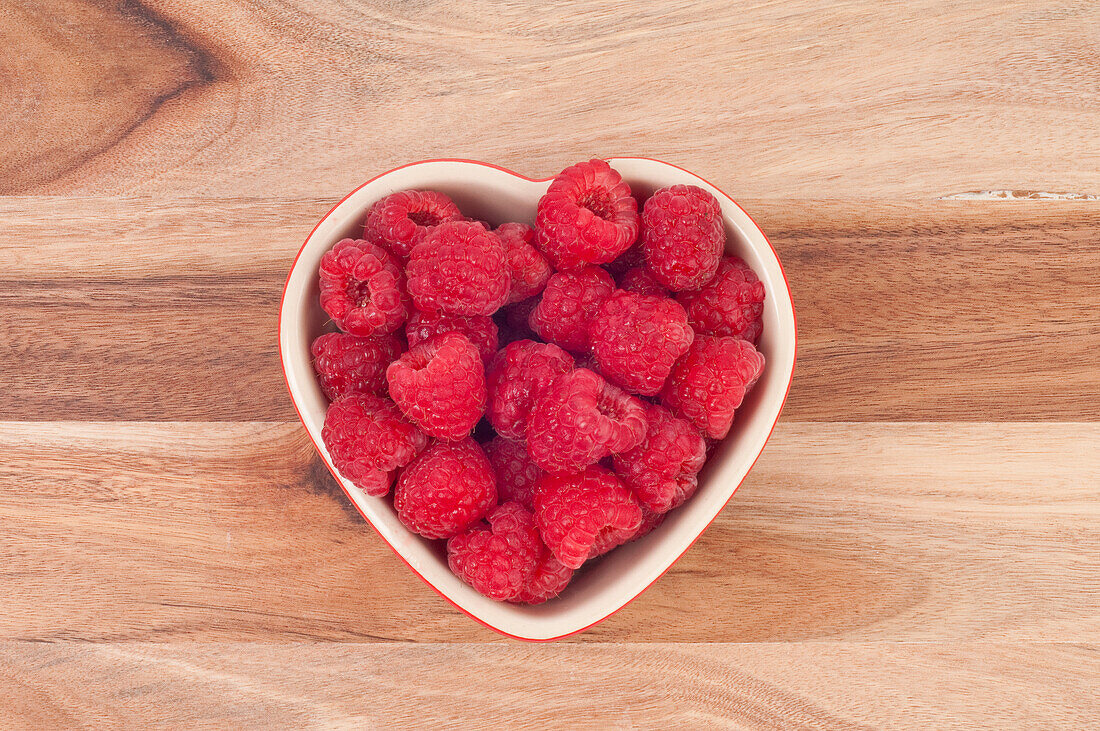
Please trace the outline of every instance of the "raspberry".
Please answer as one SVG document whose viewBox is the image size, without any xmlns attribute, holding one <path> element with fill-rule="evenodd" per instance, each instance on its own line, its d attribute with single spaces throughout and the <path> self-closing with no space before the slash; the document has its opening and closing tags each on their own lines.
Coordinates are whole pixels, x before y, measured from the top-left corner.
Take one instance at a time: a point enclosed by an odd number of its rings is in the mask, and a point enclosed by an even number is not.
<svg viewBox="0 0 1100 731">
<path fill-rule="evenodd" d="M 534 510 L 534 498 L 536 485 L 543 472 L 527 453 L 526 446 L 523 442 L 513 441 L 499 436 L 486 443 L 484 449 L 496 476 L 498 495 L 501 502 L 513 501 L 530 510 Z"/>
<path fill-rule="evenodd" d="M 328 407 L 322 432 L 322 439 L 337 470 L 346 478 L 369 495 L 380 496 L 387 494 L 392 478 L 392 471 L 407 464 L 427 446 L 428 439 L 419 429 L 409 423 L 390 400 L 370 394 L 353 394 L 335 401 Z"/>
<path fill-rule="evenodd" d="M 747 341 L 732 337 L 698 336 L 688 351 L 674 366 L 661 394 L 662 402 L 675 413 L 691 422 L 706 436 L 718 439 L 724 438 L 730 429 L 736 409 L 740 406 L 745 394 L 758 379 L 764 368 L 764 357 Z"/>
<path fill-rule="evenodd" d="M 644 267 L 635 267 L 628 270 L 620 276 L 618 282 L 621 289 L 652 296 L 665 297 L 670 296 L 670 291 L 662 284 Z"/>
<path fill-rule="evenodd" d="M 655 513 L 664 513 L 679 506 L 694 493 L 698 485 L 697 476 L 706 459 L 706 446 L 702 437 L 691 423 L 675 416 L 663 406 L 646 404 L 647 432 L 642 442 L 632 450 L 614 456 L 614 468 L 617 475 L 633 491 L 636 498 L 644 507 Z"/>
<path fill-rule="evenodd" d="M 614 290 L 614 282 L 609 274 L 599 267 L 588 267 L 575 272 L 559 272 L 550 277 L 542 296 L 529 318 L 530 327 L 542 338 L 572 352 L 583 352 L 588 346 L 588 321 L 603 302 Z"/>
<path fill-rule="evenodd" d="M 449 539 L 447 544 L 448 564 L 452 571 L 481 594 L 499 601 L 513 599 L 528 583 L 539 564 L 539 560 L 544 549 L 532 513 L 521 505 L 513 502 L 501 504 L 487 516 L 488 526 L 480 523 Z"/>
<path fill-rule="evenodd" d="M 385 371 L 388 364 L 401 353 L 400 342 L 392 334 L 369 338 L 342 333 L 326 333 L 314 340 L 311 346 L 314 367 L 322 390 L 332 402 L 346 395 L 361 393 L 380 394 L 386 389 Z"/>
<path fill-rule="evenodd" d="M 625 530 L 609 530 L 604 532 L 594 545 L 589 557 L 590 559 L 604 555 L 619 546 L 638 540 L 654 530 L 662 523 L 667 513 L 655 513 L 641 505 L 642 519 L 641 525 L 635 531 Z"/>
<path fill-rule="evenodd" d="M 756 343 L 762 330 L 762 316 L 765 293 L 764 285 L 744 261 L 737 257 L 723 257 L 715 277 L 700 289 L 681 292 L 676 296 L 687 312 L 690 323 L 697 333 L 738 337 Z"/>
<path fill-rule="evenodd" d="M 637 238 L 639 223 L 637 201 L 631 196 L 629 187 L 604 160 L 593 159 L 567 168 L 553 180 L 537 205 L 536 227 L 538 246 L 558 270 L 566 270 L 611 262 L 630 247 Z"/>
<path fill-rule="evenodd" d="M 536 604 L 542 603 L 557 596 L 569 583 L 573 575 L 573 569 L 566 567 L 547 549 L 543 546 L 541 555 L 534 572 L 523 588 L 512 600 L 517 603 Z"/>
<path fill-rule="evenodd" d="M 409 308 L 405 278 L 398 263 L 386 250 L 362 240 L 342 239 L 323 255 L 320 264 L 320 304 L 342 330 L 354 335 L 369 336 L 394 332 L 405 321 Z"/>
<path fill-rule="evenodd" d="M 528 340 L 521 340 L 508 345 L 500 351 L 490 364 L 487 373 L 488 404 L 486 414 L 491 424 L 502 437 L 514 440 L 523 440 L 526 434 L 529 411 L 536 396 L 556 377 L 572 370 L 574 358 L 557 346 Z"/>
<path fill-rule="evenodd" d="M 407 267 L 408 290 L 418 309 L 425 311 L 442 310 L 449 313 L 464 315 L 492 315 L 504 302 L 511 286 L 503 247 L 497 235 L 485 230 L 480 224 L 461 221 L 442 223 L 430 231 L 423 241 L 412 250 Z"/>
<path fill-rule="evenodd" d="M 688 323 L 686 314 L 682 307 L 672 299 L 655 297 L 620 290 L 612 294 L 598 310 L 589 328 L 590 346 L 600 373 L 613 383 L 632 392 L 651 397 L 659 392 L 675 361 L 685 353 L 694 339 L 694 334 Z"/>
<path fill-rule="evenodd" d="M 495 230 L 503 246 L 511 279 L 511 286 L 505 303 L 516 303 L 539 294 L 543 289 L 552 272 L 549 264 L 544 256 L 534 247 L 535 233 L 530 226 L 520 223 L 504 223 Z"/>
<path fill-rule="evenodd" d="M 612 454 L 629 450 L 638 444 L 645 435 L 646 425 L 643 404 L 590 370 L 582 369 L 559 376 L 542 390 L 535 401 L 528 420 L 527 436 L 529 455 L 544 470 L 555 474 L 575 472 Z"/>
<path fill-rule="evenodd" d="M 699 187 L 686 185 L 675 185 L 657 191 L 645 204 L 643 209 L 644 231 L 642 239 L 647 267 L 658 281 L 674 291 L 699 288 L 712 278 L 716 271 L 724 248 L 725 238 L 722 215 L 719 204 L 713 195 Z"/>
<path fill-rule="evenodd" d="M 402 411 L 427 434 L 442 439 L 454 441 L 468 436 L 484 412 L 487 397 L 484 368 L 476 348 L 464 335 L 452 332 L 438 335 L 414 347 L 388 366 L 386 374 L 391 396 Z"/>
<path fill-rule="evenodd" d="M 400 473 L 394 493 L 394 506 L 402 523 L 409 529 L 429 539 L 446 539 L 460 533 L 479 520 L 496 504 L 495 479 L 491 467 L 480 446 L 470 438 L 455 442 L 436 442 L 425 450 Z"/>
<path fill-rule="evenodd" d="M 448 332 L 457 332 L 467 337 L 477 348 L 483 361 L 487 363 L 497 353 L 498 343 L 498 328 L 492 318 L 482 315 L 469 316 L 451 315 L 440 312 L 427 312 L 413 311 L 406 324 L 405 329 L 409 347 L 414 347 L 434 336 Z"/>
<path fill-rule="evenodd" d="M 641 526 L 642 511 L 630 492 L 610 471 L 598 466 L 593 466 L 580 473 L 562 476 L 548 475 L 541 480 L 536 500 L 536 521 L 546 546 L 565 567 L 576 569 L 592 556 L 595 548 L 603 548 L 608 542 L 608 536 L 631 535 Z"/>
<path fill-rule="evenodd" d="M 403 259 L 407 258 L 415 246 L 420 243 L 434 227 L 444 222 L 464 219 L 457 206 L 445 195 L 434 191 L 407 190 L 394 193 L 375 202 L 368 211 L 364 227 L 364 239 L 383 247 Z"/>
</svg>

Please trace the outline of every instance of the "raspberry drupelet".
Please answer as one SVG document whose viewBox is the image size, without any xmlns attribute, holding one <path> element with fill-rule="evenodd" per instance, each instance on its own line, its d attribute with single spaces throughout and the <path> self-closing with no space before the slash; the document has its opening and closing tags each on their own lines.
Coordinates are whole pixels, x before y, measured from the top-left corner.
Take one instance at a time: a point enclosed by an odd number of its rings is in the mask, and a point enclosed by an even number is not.
<svg viewBox="0 0 1100 731">
<path fill-rule="evenodd" d="M 638 235 L 639 221 L 637 202 L 631 195 L 630 189 L 618 173 L 602 160 L 595 159 L 566 168 L 551 183 L 537 205 L 536 225 L 538 246 L 557 270 L 569 270 L 613 261 L 634 243 Z"/>
<path fill-rule="evenodd" d="M 343 239 L 335 244 L 321 259 L 319 270 L 321 306 L 341 329 L 351 334 L 365 337 L 392 333 L 404 323 L 410 309 L 405 277 L 397 260 L 386 250 L 363 240 Z"/>
</svg>

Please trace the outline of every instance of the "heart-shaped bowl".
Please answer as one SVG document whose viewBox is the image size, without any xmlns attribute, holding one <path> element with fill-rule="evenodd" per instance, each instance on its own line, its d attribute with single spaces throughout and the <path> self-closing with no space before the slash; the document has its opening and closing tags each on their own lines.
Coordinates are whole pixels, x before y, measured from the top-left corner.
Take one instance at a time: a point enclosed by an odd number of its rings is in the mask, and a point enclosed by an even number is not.
<svg viewBox="0 0 1100 731">
<path fill-rule="evenodd" d="M 644 158 L 607 159 L 636 193 L 645 196 L 659 188 L 675 184 L 697 185 L 713 193 L 720 202 L 727 233 L 727 252 L 744 258 L 767 288 L 759 348 L 766 358 L 765 371 L 737 413 L 731 433 L 713 453 L 701 476 L 698 491 L 685 505 L 671 512 L 662 525 L 643 539 L 622 546 L 580 572 L 560 597 L 536 606 L 510 605 L 483 597 L 450 572 L 441 543 L 428 541 L 404 528 L 387 498 L 370 497 L 339 475 L 320 437 L 327 404 L 312 370 L 310 343 L 324 331 L 328 318 L 319 305 L 318 270 L 321 256 L 342 237 L 359 238 L 368 206 L 383 196 L 404 189 L 432 189 L 448 194 L 466 215 L 497 224 L 507 221 L 533 222 L 537 203 L 551 179 L 535 180 L 486 163 L 452 159 L 417 162 L 383 173 L 360 186 L 328 212 L 306 239 L 290 271 L 282 299 L 279 328 L 280 353 L 287 384 L 297 412 L 319 454 L 358 510 L 409 568 L 454 606 L 493 630 L 523 640 L 553 640 L 584 630 L 618 611 L 652 584 L 697 540 L 734 494 L 762 451 L 779 416 L 791 383 L 796 353 L 796 326 L 792 299 L 780 262 L 762 231 L 732 198 L 696 175 L 668 163 Z"/>
</svg>

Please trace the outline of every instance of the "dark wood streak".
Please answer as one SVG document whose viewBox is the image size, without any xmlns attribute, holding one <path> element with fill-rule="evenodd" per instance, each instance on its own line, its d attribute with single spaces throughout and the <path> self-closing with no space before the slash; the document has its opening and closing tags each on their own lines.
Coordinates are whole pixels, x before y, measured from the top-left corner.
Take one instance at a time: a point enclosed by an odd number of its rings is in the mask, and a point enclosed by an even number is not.
<svg viewBox="0 0 1100 731">
<path fill-rule="evenodd" d="M 1094 204 L 1017 202 L 906 204 L 877 201 L 747 201 L 746 206 L 769 235 L 786 267 L 799 319 L 799 362 L 784 418 L 800 420 L 1094 420 L 1100 417 L 1100 373 L 1095 366 L 1095 343 L 1100 334 L 1100 253 L 1093 242 L 1100 215 Z M 327 207 L 317 200 L 153 201 L 144 197 L 101 202 L 28 197 L 0 203 L 0 366 L 7 398 L 0 403 L 0 418 L 11 420 L 295 420 L 279 364 L 276 332 L 282 285 L 301 240 Z"/>
<path fill-rule="evenodd" d="M 197 90 L 230 81 L 232 76 L 227 66 L 223 64 L 194 37 L 137 0 L 121 0 L 117 2 L 94 2 L 93 7 L 113 17 L 110 29 L 113 43 L 119 44 L 120 26 L 132 35 L 139 35 L 159 49 L 158 55 L 150 58 L 146 49 L 136 48 L 133 58 L 123 60 L 110 56 L 113 49 L 96 47 L 95 51 L 102 56 L 88 60 L 124 65 L 131 64 L 142 70 L 156 66 L 159 58 L 182 60 L 183 68 L 166 74 L 170 86 L 146 100 L 140 109 L 126 108 L 113 97 L 121 93 L 110 84 L 132 82 L 130 69 L 122 68 L 123 82 L 96 81 L 95 89 L 76 89 L 77 92 L 94 98 L 96 107 L 114 107 L 113 114 L 134 114 L 133 118 L 102 140 L 94 134 L 72 139 L 72 149 L 50 147 L 42 150 L 16 151 L 8 174 L 0 175 L 0 194 L 8 195 L 39 187 L 73 174 L 121 144 L 154 118 L 166 104 Z M 93 45 L 106 31 L 90 21 L 86 27 L 78 28 L 78 37 Z M 69 114 L 79 113 L 70 106 L 54 111 L 58 119 L 47 119 L 38 123 L 59 125 L 67 123 Z M 71 48 L 60 52 L 78 58 L 87 58 L 89 49 Z M 49 158 L 57 158 L 62 155 L 66 158 L 59 164 L 48 165 Z M 23 82 L 33 87 L 37 80 L 24 78 Z M 69 15 L 67 6 L 54 11 Z M 152 83 L 149 79 L 141 78 L 136 83 Z"/>
<path fill-rule="evenodd" d="M 182 31 L 151 9 L 137 0 L 122 0 L 114 5 L 120 13 L 130 20 L 139 23 L 147 29 L 152 36 L 162 39 L 165 45 L 189 58 L 194 75 L 180 82 L 178 86 L 153 98 L 145 111 L 132 121 L 117 137 L 98 147 L 90 150 L 72 161 L 68 168 L 57 172 L 48 180 L 40 181 L 44 183 L 60 178 L 77 170 L 120 144 L 154 117 L 167 102 L 181 97 L 189 91 L 212 85 L 229 76 L 227 71 L 213 55 L 204 50 L 195 42 L 187 39 Z"/>
</svg>

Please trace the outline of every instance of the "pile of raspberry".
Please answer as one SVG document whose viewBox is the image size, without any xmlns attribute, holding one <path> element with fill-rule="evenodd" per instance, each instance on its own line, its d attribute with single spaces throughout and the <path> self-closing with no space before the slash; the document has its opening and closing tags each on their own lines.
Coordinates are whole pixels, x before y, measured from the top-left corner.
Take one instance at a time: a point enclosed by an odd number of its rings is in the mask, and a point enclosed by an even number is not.
<svg viewBox="0 0 1100 731">
<path fill-rule="evenodd" d="M 765 360 L 755 346 L 760 334 L 765 287 L 742 259 L 724 254 L 726 238 L 718 200 L 700 187 L 676 185 L 658 190 L 642 202 L 606 161 L 593 160 L 568 167 L 552 181 L 535 210 L 535 226 L 510 221 L 496 226 L 466 217 L 444 193 L 408 189 L 377 201 L 366 214 L 362 239 L 341 239 L 320 263 L 320 303 L 339 331 L 326 333 L 311 344 L 319 386 L 330 400 L 321 437 L 340 475 L 371 496 L 392 496 L 393 507 L 405 527 L 429 540 L 445 541 L 449 566 L 465 583 L 494 600 L 534 604 L 556 597 L 586 563 L 657 528 L 667 514 L 693 497 L 710 446 L 726 436 L 746 393 L 761 375 Z"/>
</svg>

